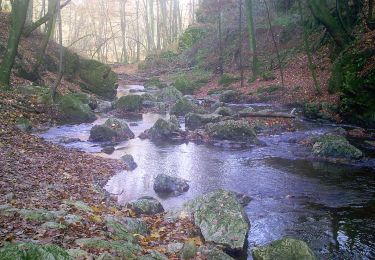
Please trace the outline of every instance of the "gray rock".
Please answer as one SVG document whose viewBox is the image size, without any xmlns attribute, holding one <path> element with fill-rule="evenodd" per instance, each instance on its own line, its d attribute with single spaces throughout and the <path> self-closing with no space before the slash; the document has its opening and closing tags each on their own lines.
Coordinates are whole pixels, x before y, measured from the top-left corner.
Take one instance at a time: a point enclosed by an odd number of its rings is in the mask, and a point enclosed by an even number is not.
<svg viewBox="0 0 375 260">
<path fill-rule="evenodd" d="M 188 191 L 189 187 L 188 183 L 186 180 L 176 177 L 169 176 L 165 174 L 160 174 L 155 178 L 153 187 L 156 193 L 165 193 L 169 194 L 178 195 L 184 192 Z"/>
<path fill-rule="evenodd" d="M 115 151 L 115 147 L 113 146 L 107 146 L 103 148 L 101 152 L 105 153 L 106 154 L 111 154 Z"/>
<path fill-rule="evenodd" d="M 220 102 L 230 103 L 238 101 L 239 97 L 239 93 L 237 91 L 231 90 L 227 90 L 220 94 L 219 98 Z"/>
<path fill-rule="evenodd" d="M 175 102 L 183 97 L 182 93 L 174 87 L 170 86 L 169 87 L 163 88 L 161 92 L 158 96 L 157 100 L 161 102 Z"/>
<path fill-rule="evenodd" d="M 136 200 L 128 202 L 124 207 L 131 208 L 136 214 L 141 215 L 139 214 L 151 215 L 160 213 L 164 212 L 164 209 L 160 202 L 154 198 L 146 196 L 147 197 L 142 197 Z"/>
<path fill-rule="evenodd" d="M 131 172 L 133 170 L 137 167 L 137 163 L 134 160 L 133 156 L 129 154 L 126 154 L 121 157 L 121 160 L 127 164 L 128 168 Z"/>
<path fill-rule="evenodd" d="M 298 240 L 291 238 L 284 238 L 273 242 L 267 246 L 257 247 L 252 250 L 252 255 L 254 260 L 282 260 L 286 259 L 291 260 L 315 260 L 316 258 L 312 251 L 304 241 Z"/>
<path fill-rule="evenodd" d="M 216 123 L 212 123 L 207 125 L 205 131 L 211 138 L 219 140 L 226 140 L 244 142 L 254 143 L 258 143 L 258 138 L 257 140 L 256 134 L 253 128 L 246 121 L 242 120 L 238 121 L 232 120 L 229 120 Z"/>
<path fill-rule="evenodd" d="M 134 238 L 133 234 L 139 234 L 145 236 L 149 235 L 149 230 L 146 224 L 142 219 L 123 217 L 116 217 L 108 215 L 105 219 L 106 224 L 108 231 L 114 236 L 112 237 L 131 242 L 135 241 L 134 240 Z"/>
<path fill-rule="evenodd" d="M 197 252 L 198 252 L 198 248 L 196 246 L 193 242 L 186 242 L 183 246 L 182 250 L 181 251 L 181 259 L 186 260 L 194 258 Z"/>
<path fill-rule="evenodd" d="M 92 141 L 124 141 L 129 139 L 133 139 L 135 136 L 126 123 L 121 120 L 113 118 L 109 118 L 103 125 L 97 125 L 92 128 L 90 132 L 90 138 L 88 138 Z"/>
<path fill-rule="evenodd" d="M 69 137 L 64 136 L 60 138 L 59 141 L 61 143 L 65 144 L 69 144 L 77 142 L 80 142 L 81 140 L 79 138 Z"/>
<path fill-rule="evenodd" d="M 180 129 L 179 128 L 179 124 L 177 118 L 174 116 L 170 116 L 172 117 L 168 120 L 161 119 L 161 118 L 157 120 L 153 127 L 148 130 L 145 131 L 144 135 L 151 139 L 152 140 L 160 140 L 171 139 L 174 135 L 179 133 Z"/>
<path fill-rule="evenodd" d="M 166 248 L 168 253 L 174 254 L 180 252 L 182 249 L 184 245 L 183 243 L 175 242 L 177 243 L 172 243 L 168 244 Z"/>
<path fill-rule="evenodd" d="M 97 106 L 95 110 L 93 110 L 97 113 L 104 113 L 108 112 L 113 109 L 113 107 L 112 102 L 103 100 L 98 100 Z"/>
<path fill-rule="evenodd" d="M 221 250 L 213 246 L 202 246 L 197 250 L 208 260 L 233 260 L 235 259 L 225 253 Z"/>
<path fill-rule="evenodd" d="M 192 216 L 196 225 L 200 228 L 202 234 L 206 242 L 220 245 L 229 250 L 234 251 L 239 251 L 243 250 L 250 224 L 241 204 L 237 200 L 235 196 L 231 191 L 219 190 L 218 191 L 207 193 L 185 204 L 185 208 Z"/>
<path fill-rule="evenodd" d="M 153 251 L 149 251 L 148 254 L 141 256 L 138 258 L 136 259 L 141 260 L 168 260 L 168 257 L 156 251 L 152 250 Z"/>
<path fill-rule="evenodd" d="M 189 100 L 185 98 L 182 98 L 178 100 L 177 101 L 171 108 L 170 113 L 174 115 L 183 116 L 184 116 L 188 113 L 195 111 L 198 109 L 196 105 Z"/>
</svg>

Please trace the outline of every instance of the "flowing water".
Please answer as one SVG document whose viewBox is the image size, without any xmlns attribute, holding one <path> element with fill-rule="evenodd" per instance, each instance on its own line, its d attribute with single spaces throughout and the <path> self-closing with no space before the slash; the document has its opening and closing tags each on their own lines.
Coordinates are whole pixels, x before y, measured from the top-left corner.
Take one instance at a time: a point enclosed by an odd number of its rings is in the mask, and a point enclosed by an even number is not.
<svg viewBox="0 0 375 260">
<path fill-rule="evenodd" d="M 107 116 L 102 116 L 92 124 L 68 125 L 53 128 L 39 135 L 46 139 L 57 143 L 62 136 L 80 138 L 81 142 L 64 145 L 109 158 L 119 159 L 123 154 L 132 154 L 139 167 L 130 172 L 120 172 L 109 180 L 105 188 L 112 194 L 118 194 L 118 203 L 123 204 L 130 200 L 146 195 L 158 197 L 153 190 L 153 180 L 160 172 L 190 180 L 190 190 L 181 196 L 159 198 L 166 209 L 171 209 L 180 206 L 186 201 L 204 193 L 220 188 L 246 193 L 253 199 L 245 209 L 251 222 L 251 226 L 248 237 L 249 249 L 256 245 L 262 245 L 285 236 L 292 236 L 306 241 L 320 259 L 375 259 L 375 181 L 374 160 L 369 160 L 364 163 L 353 166 L 347 166 L 315 161 L 309 158 L 310 152 L 298 142 L 308 136 L 323 134 L 333 129 L 329 126 L 323 126 L 300 121 L 300 130 L 276 135 L 259 136 L 266 146 L 241 149 L 233 149 L 188 143 L 155 143 L 137 138 L 118 144 L 114 153 L 110 155 L 101 153 L 101 144 L 88 142 L 89 132 L 93 125 L 105 122 Z M 140 120 L 127 120 L 138 125 L 130 127 L 136 136 L 152 126 L 158 118 L 167 116 L 147 112 Z M 119 88 L 121 95 L 128 94 L 129 88 L 142 89 L 139 85 Z"/>
</svg>

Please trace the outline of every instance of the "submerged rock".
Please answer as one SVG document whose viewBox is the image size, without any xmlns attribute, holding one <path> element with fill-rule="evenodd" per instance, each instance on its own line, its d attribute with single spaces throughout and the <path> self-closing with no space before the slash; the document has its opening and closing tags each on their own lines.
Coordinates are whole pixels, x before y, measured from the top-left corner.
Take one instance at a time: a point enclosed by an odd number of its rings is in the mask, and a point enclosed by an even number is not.
<svg viewBox="0 0 375 260">
<path fill-rule="evenodd" d="M 192 216 L 195 223 L 200 229 L 205 241 L 219 245 L 230 251 L 242 251 L 244 248 L 249 227 L 249 221 L 245 213 L 241 204 L 237 200 L 233 192 L 222 190 L 217 191 L 205 194 L 185 204 L 185 208 Z"/>
<path fill-rule="evenodd" d="M 352 159 L 356 160 L 363 157 L 363 153 L 358 149 L 352 145 L 347 141 L 345 137 L 337 135 L 327 135 L 318 137 L 313 146 L 313 154 L 318 156 L 330 158 L 335 158 Z"/>
<path fill-rule="evenodd" d="M 254 130 L 247 122 L 242 120 L 238 121 L 232 120 L 229 120 L 216 123 L 212 123 L 207 125 L 205 131 L 211 138 L 221 140 L 227 140 L 243 142 L 247 142 L 254 143 L 258 141 Z"/>
<path fill-rule="evenodd" d="M 185 117 L 185 123 L 186 127 L 190 129 L 190 130 L 194 130 L 203 126 L 209 123 L 219 122 L 221 120 L 222 116 L 217 114 L 204 114 L 192 113 L 188 113 Z"/>
<path fill-rule="evenodd" d="M 92 128 L 90 132 L 90 138 L 88 138 L 92 141 L 122 141 L 134 138 L 135 136 L 126 123 L 118 119 L 113 118 L 109 118 L 103 125 L 97 125 Z"/>
<path fill-rule="evenodd" d="M 165 193 L 169 194 L 178 195 L 189 190 L 189 186 L 186 180 L 180 178 L 169 176 L 165 174 L 160 174 L 155 178 L 153 187 L 156 193 Z"/>
<path fill-rule="evenodd" d="M 103 148 L 101 152 L 106 153 L 104 154 L 109 154 L 109 155 L 113 153 L 115 151 L 115 147 L 113 146 L 107 146 Z"/>
<path fill-rule="evenodd" d="M 284 238 L 273 242 L 267 246 L 257 247 L 252 250 L 252 255 L 255 260 L 282 260 L 286 259 L 291 260 L 315 260 L 316 258 L 312 251 L 304 241 L 299 240 L 291 238 Z"/>
<path fill-rule="evenodd" d="M 179 128 L 179 124 L 177 118 L 174 116 L 170 116 L 172 117 L 168 120 L 162 119 L 161 118 L 157 120 L 153 127 L 148 130 L 144 131 L 144 136 L 149 138 L 152 140 L 163 140 L 172 138 L 175 134 L 178 134 L 180 130 Z"/>
<path fill-rule="evenodd" d="M 127 164 L 129 170 L 131 171 L 135 169 L 138 165 L 137 164 L 134 160 L 133 156 L 129 154 L 126 154 L 121 157 L 121 160 Z"/>
<path fill-rule="evenodd" d="M 160 213 L 164 212 L 164 209 L 162 205 L 159 201 L 152 197 L 145 196 L 133 201 L 128 202 L 124 207 L 131 208 L 136 214 L 141 215 L 139 214 L 151 215 Z"/>
<path fill-rule="evenodd" d="M 15 244 L 6 244 L 4 247 L 0 248 L 0 259 L 51 259 L 72 260 L 71 256 L 62 248 L 56 245 L 48 244 L 44 245 L 33 243 L 19 243 Z"/>
</svg>

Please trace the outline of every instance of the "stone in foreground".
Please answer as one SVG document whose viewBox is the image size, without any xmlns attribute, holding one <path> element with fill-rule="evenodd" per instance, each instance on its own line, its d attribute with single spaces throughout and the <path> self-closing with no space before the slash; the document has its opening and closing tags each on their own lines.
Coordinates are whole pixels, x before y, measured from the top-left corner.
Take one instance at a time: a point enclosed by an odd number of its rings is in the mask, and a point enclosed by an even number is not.
<svg viewBox="0 0 375 260">
<path fill-rule="evenodd" d="M 127 164 L 128 168 L 130 171 L 134 170 L 138 166 L 136 162 L 134 160 L 133 156 L 129 154 L 126 154 L 121 157 L 121 160 Z"/>
<path fill-rule="evenodd" d="M 226 140 L 242 142 L 257 143 L 258 141 L 256 134 L 254 130 L 247 122 L 242 120 L 239 121 L 231 120 L 230 120 L 209 124 L 206 127 L 206 132 L 211 138 L 219 140 Z"/>
<path fill-rule="evenodd" d="M 97 125 L 92 128 L 90 132 L 90 136 L 89 140 L 94 141 L 124 141 L 129 139 L 133 139 L 135 136 L 126 123 L 121 120 L 119 120 L 114 118 L 110 118 L 102 125 Z"/>
<path fill-rule="evenodd" d="M 200 228 L 202 234 L 206 242 L 208 242 L 219 245 L 230 251 L 242 251 L 244 248 L 249 227 L 249 221 L 244 211 L 242 206 L 238 201 L 234 193 L 229 191 L 221 190 L 205 194 L 185 204 L 185 208 L 193 217 L 196 225 Z"/>
<path fill-rule="evenodd" d="M 153 187 L 156 193 L 164 193 L 168 194 L 179 195 L 183 193 L 184 192 L 188 191 L 189 187 L 189 186 L 186 180 L 176 177 L 169 176 L 165 174 L 160 174 L 155 178 Z"/>
<path fill-rule="evenodd" d="M 164 212 L 164 209 L 160 202 L 154 198 L 153 197 L 145 196 L 133 201 L 128 202 L 125 206 L 126 207 L 132 209 L 136 214 L 141 215 L 139 214 L 151 215 L 160 213 Z"/>
<path fill-rule="evenodd" d="M 282 238 L 284 239 L 277 240 L 266 246 L 257 247 L 252 250 L 252 255 L 254 260 L 282 260 L 286 259 L 291 260 L 315 260 L 316 258 L 312 251 L 304 241 L 299 240 L 291 238 Z"/>
</svg>

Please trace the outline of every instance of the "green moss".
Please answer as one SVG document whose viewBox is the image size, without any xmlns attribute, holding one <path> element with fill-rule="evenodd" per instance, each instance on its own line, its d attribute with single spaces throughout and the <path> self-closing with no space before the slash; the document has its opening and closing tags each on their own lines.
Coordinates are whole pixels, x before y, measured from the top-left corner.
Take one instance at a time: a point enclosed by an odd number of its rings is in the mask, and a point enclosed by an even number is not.
<svg viewBox="0 0 375 260">
<path fill-rule="evenodd" d="M 240 77 L 234 75 L 228 74 L 223 74 L 219 80 L 219 84 L 222 85 L 227 86 L 231 85 L 231 84 L 239 81 L 240 79 Z"/>
<path fill-rule="evenodd" d="M 229 121 L 224 121 L 206 125 L 206 132 L 212 137 L 216 139 L 224 140 L 241 141 L 251 141 L 251 142 L 256 140 L 256 135 L 254 130 L 247 122 L 243 121 L 227 120 Z"/>
<path fill-rule="evenodd" d="M 361 42 L 355 43 L 342 52 L 335 62 L 332 71 L 332 75 L 329 84 L 329 88 L 331 92 L 340 92 L 341 96 L 340 105 L 340 112 L 347 121 L 354 123 L 359 123 L 371 127 L 375 127 L 375 68 L 374 63 L 371 59 L 375 54 L 375 44 L 374 40 L 369 40 L 369 42 Z"/>
<path fill-rule="evenodd" d="M 117 74 L 112 71 L 110 67 L 104 64 L 94 60 L 90 60 L 80 59 L 80 67 L 79 72 L 80 76 L 87 84 L 80 85 L 87 90 L 102 97 L 107 99 L 111 99 L 115 97 L 117 85 L 116 84 L 118 80 Z"/>
<path fill-rule="evenodd" d="M 91 109 L 88 104 L 84 104 L 78 97 L 73 94 L 69 94 L 59 97 L 57 101 L 58 109 L 62 117 L 61 120 L 64 123 L 76 123 L 91 122 L 96 119 L 95 115 Z"/>
<path fill-rule="evenodd" d="M 185 98 L 183 98 L 179 100 L 172 106 L 170 113 L 175 115 L 182 116 L 183 116 L 190 112 L 197 110 L 197 106 L 190 101 Z"/>
<path fill-rule="evenodd" d="M 117 110 L 118 109 L 123 110 L 125 111 L 130 112 L 136 112 L 141 110 L 142 108 L 143 96 L 139 95 L 127 95 L 122 97 L 116 102 L 115 106 Z"/>
<path fill-rule="evenodd" d="M 79 70 L 80 65 L 80 61 L 79 56 L 75 53 L 67 49 L 65 49 L 65 56 L 64 73 L 70 80 L 74 79 Z"/>
<path fill-rule="evenodd" d="M 70 256 L 65 250 L 58 246 L 54 245 L 41 245 L 34 243 L 20 243 L 16 244 L 8 244 L 1 248 L 0 249 L 0 259 L 3 260 L 26 259 L 41 259 L 62 260 L 74 260 Z"/>
</svg>

